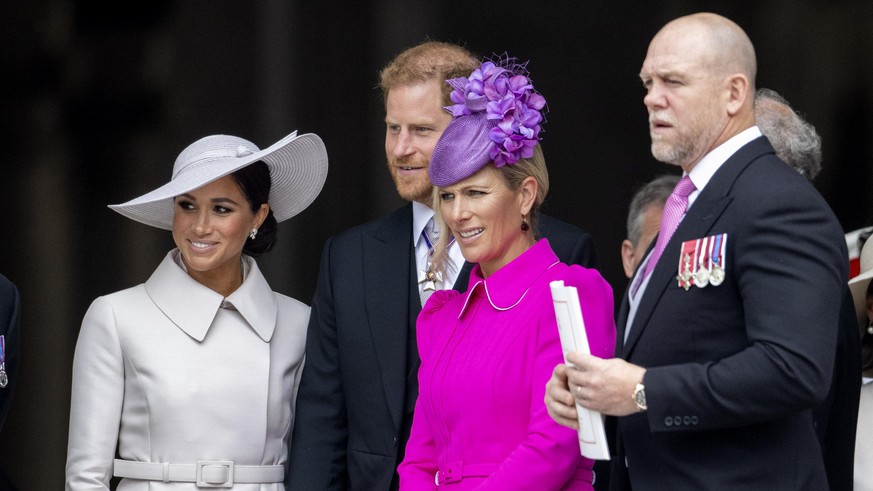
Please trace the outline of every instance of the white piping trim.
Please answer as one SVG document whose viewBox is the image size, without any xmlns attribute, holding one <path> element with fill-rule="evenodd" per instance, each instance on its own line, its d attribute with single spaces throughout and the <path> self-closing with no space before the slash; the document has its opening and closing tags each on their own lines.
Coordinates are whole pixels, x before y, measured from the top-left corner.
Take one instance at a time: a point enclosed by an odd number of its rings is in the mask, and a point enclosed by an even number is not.
<svg viewBox="0 0 873 491">
<path fill-rule="evenodd" d="M 466 309 L 470 299 L 476 287 L 483 283 L 485 289 L 486 297 L 493 308 L 499 311 L 504 311 L 512 309 L 519 304 L 530 290 L 530 286 L 526 289 L 519 299 L 512 305 L 508 307 L 500 307 L 494 304 L 490 296 L 490 292 L 488 290 L 487 280 L 482 280 L 470 287 L 467 293 L 467 297 L 458 315 L 458 320 L 462 316 Z M 560 263 L 559 259 L 546 268 L 547 270 Z"/>
</svg>

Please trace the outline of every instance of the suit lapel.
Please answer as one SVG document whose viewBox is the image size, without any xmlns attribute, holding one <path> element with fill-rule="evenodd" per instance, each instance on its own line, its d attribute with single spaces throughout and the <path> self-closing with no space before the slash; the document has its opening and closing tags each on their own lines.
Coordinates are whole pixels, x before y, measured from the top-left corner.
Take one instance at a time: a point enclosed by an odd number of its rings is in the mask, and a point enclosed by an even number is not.
<svg viewBox="0 0 873 491">
<path fill-rule="evenodd" d="M 616 351 L 624 358 L 629 357 L 635 345 L 645 328 L 655 308 L 668 288 L 678 288 L 676 279 L 682 242 L 708 236 L 713 225 L 732 200 L 731 189 L 739 174 L 754 160 L 767 153 L 773 153 L 773 149 L 765 138 L 758 138 L 742 147 L 718 169 L 701 192 L 667 244 L 658 263 L 652 271 L 649 283 L 640 301 L 627 341 L 621 349 Z M 618 334 L 623 338 L 628 314 L 627 300 L 625 294 L 619 314 L 620 329 Z"/>
<path fill-rule="evenodd" d="M 632 278 L 625 290 L 621 298 L 620 306 L 616 318 L 616 326 L 617 330 L 615 354 L 616 357 L 622 357 L 624 353 L 624 346 L 625 332 L 627 328 L 627 320 L 629 315 L 630 305 L 628 298 L 630 286 L 632 284 L 633 278 Z M 652 239 L 656 241 L 656 237 Z"/>
<path fill-rule="evenodd" d="M 362 237 L 364 258 L 363 268 L 365 289 L 364 294 L 373 345 L 380 368 L 386 398 L 395 424 L 400 425 L 404 404 L 407 370 L 407 341 L 408 343 L 412 276 L 410 266 L 412 259 L 412 206 L 408 205 L 389 217 L 382 226 L 371 234 L 366 234 Z"/>
</svg>

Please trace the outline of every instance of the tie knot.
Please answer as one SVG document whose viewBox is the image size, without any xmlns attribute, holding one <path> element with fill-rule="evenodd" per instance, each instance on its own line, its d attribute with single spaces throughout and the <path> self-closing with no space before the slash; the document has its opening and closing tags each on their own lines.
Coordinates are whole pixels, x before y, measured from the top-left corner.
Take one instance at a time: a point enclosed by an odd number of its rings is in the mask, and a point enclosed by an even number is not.
<svg viewBox="0 0 873 491">
<path fill-rule="evenodd" d="M 684 175 L 679 181 L 674 189 L 673 194 L 684 197 L 688 197 L 696 188 L 696 187 L 688 175 Z"/>
</svg>

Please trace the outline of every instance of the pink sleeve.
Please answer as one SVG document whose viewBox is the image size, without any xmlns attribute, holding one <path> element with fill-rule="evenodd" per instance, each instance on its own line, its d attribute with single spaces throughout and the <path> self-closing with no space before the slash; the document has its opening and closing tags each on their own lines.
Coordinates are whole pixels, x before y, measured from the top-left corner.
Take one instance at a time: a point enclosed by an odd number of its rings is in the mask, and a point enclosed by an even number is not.
<svg viewBox="0 0 873 491">
<path fill-rule="evenodd" d="M 400 488 L 406 490 L 436 490 L 435 480 L 437 455 L 429 421 L 419 398 L 416 402 L 410 437 L 405 450 L 404 459 L 398 468 L 400 479 Z M 426 359 L 431 344 L 433 319 L 443 305 L 459 293 L 452 290 L 435 291 L 428 300 L 418 317 L 416 325 L 418 350 L 422 359 Z M 419 372 L 419 385 L 421 383 Z"/>
<path fill-rule="evenodd" d="M 435 464 L 437 458 L 434 443 L 429 424 L 424 411 L 421 407 L 420 399 L 416 402 L 410 438 L 407 444 L 403 461 L 398 468 L 400 480 L 400 489 L 407 490 L 436 490 L 435 475 L 437 471 Z"/>
<path fill-rule="evenodd" d="M 578 293 L 589 345 L 592 354 L 601 358 L 613 358 L 615 353 L 616 331 L 614 316 L 614 303 L 613 292 L 610 286 L 596 270 L 583 268 L 579 266 L 572 266 L 568 274 L 569 281 L 565 279 L 565 285 L 576 287 Z"/>
</svg>

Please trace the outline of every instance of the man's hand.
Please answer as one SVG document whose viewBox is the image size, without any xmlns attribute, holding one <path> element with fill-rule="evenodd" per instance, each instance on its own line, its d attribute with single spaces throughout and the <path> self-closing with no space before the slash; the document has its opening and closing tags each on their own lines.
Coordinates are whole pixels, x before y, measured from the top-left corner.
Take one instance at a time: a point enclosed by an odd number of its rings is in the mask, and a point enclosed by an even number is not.
<svg viewBox="0 0 873 491">
<path fill-rule="evenodd" d="M 645 369 L 627 362 L 619 358 L 603 359 L 594 356 L 575 353 L 570 353 L 567 358 L 572 365 L 559 365 L 565 369 L 563 376 L 573 398 L 582 406 L 610 416 L 624 416 L 640 411 L 631 397 L 637 384 L 642 383 Z M 550 400 L 552 383 L 558 375 L 558 367 L 547 387 L 547 406 Z M 555 410 L 549 405 L 549 413 L 557 421 L 564 425 L 554 414 L 566 415 L 566 412 L 559 412 L 555 403 Z M 562 396 L 561 391 L 556 391 L 556 396 Z M 573 415 L 575 420 L 575 409 Z"/>
</svg>

